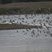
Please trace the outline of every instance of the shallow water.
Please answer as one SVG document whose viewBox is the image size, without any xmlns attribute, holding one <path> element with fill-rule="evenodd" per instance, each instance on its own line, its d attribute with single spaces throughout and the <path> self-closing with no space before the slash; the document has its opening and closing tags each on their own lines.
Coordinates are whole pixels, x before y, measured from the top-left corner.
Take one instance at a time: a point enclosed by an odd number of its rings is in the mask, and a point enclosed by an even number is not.
<svg viewBox="0 0 52 52">
<path fill-rule="evenodd" d="M 37 38 L 31 37 L 30 34 L 26 35 L 28 34 L 23 35 L 23 32 L 22 33 L 20 29 L 18 34 L 17 31 L 18 30 L 3 30 L 1 31 L 0 32 L 0 52 L 52 52 L 52 38 L 51 37 Z M 25 30 L 21 30 L 23 31 Z M 30 33 L 29 31 L 28 33 Z M 40 37 L 40 36 L 39 35 L 39 37 Z"/>
</svg>

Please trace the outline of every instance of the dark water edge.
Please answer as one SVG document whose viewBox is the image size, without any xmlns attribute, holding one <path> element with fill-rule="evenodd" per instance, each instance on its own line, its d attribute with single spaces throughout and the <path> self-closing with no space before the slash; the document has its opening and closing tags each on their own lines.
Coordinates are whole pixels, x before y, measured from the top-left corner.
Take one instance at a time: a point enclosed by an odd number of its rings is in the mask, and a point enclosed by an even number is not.
<svg viewBox="0 0 52 52">
<path fill-rule="evenodd" d="M 42 26 L 38 26 L 34 25 L 33 27 L 33 25 L 29 25 L 17 24 L 0 24 L 0 30 L 5 30 L 9 29 L 7 30 L 14 29 L 29 29 L 34 28 L 38 29 L 39 27 L 41 30 Z"/>
</svg>

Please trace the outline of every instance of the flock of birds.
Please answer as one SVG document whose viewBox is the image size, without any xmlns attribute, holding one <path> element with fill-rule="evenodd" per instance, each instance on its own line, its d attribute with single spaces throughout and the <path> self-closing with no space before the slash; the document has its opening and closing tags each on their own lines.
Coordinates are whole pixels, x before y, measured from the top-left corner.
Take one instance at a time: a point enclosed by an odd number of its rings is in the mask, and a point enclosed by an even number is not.
<svg viewBox="0 0 52 52">
<path fill-rule="evenodd" d="M 31 37 L 37 37 L 41 36 L 44 37 L 42 36 L 48 37 L 52 37 L 52 14 L 32 14 L 28 15 L 26 14 L 24 15 L 8 15 L 0 16 L 0 23 L 5 23 L 9 24 L 7 23 L 11 24 L 14 23 L 19 24 L 23 24 L 27 25 L 25 24 L 30 25 L 35 25 L 40 26 L 38 25 L 42 26 L 42 29 L 38 28 L 37 29 L 33 28 L 34 29 L 28 29 L 22 30 L 22 33 L 25 33 L 22 35 L 27 35 L 28 34 L 29 36 L 28 32 L 29 32 Z M 17 33 L 20 33 L 19 29 L 17 29 Z"/>
</svg>

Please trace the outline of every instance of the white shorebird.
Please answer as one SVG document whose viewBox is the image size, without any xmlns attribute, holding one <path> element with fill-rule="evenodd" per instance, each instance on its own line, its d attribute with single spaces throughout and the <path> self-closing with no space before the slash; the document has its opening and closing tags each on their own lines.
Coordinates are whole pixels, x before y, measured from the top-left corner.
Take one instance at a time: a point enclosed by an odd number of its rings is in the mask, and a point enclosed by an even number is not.
<svg viewBox="0 0 52 52">
<path fill-rule="evenodd" d="M 45 22 L 46 23 L 43 22 L 39 22 L 41 23 L 36 23 L 33 25 L 40 26 L 41 26 L 46 29 L 51 28 L 52 28 L 52 26 Z"/>
<path fill-rule="evenodd" d="M 41 26 L 46 29 L 51 28 L 52 28 L 52 26 L 51 26 L 47 23 L 41 23 Z"/>
</svg>

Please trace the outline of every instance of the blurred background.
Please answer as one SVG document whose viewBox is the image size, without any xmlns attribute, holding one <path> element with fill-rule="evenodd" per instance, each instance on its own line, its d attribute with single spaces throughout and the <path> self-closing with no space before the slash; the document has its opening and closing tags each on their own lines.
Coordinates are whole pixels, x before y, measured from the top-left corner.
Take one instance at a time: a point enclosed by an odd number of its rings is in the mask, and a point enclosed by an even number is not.
<svg viewBox="0 0 52 52">
<path fill-rule="evenodd" d="M 21 2 L 43 2 L 48 1 L 52 1 L 52 0 L 0 0 L 0 3 L 4 4 L 9 3 Z"/>
</svg>

